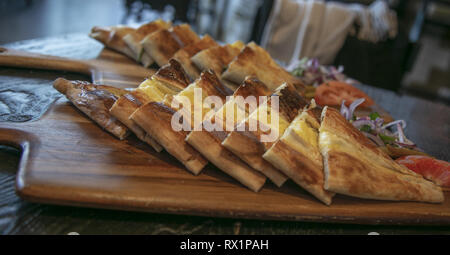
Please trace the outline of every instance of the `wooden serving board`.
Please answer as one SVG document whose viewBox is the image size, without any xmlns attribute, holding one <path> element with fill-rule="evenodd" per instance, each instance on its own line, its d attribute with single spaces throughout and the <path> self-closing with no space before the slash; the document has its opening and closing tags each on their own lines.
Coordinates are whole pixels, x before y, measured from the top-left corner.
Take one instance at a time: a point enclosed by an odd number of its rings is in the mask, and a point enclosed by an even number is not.
<svg viewBox="0 0 450 255">
<path fill-rule="evenodd" d="M 7 144 L 20 148 L 22 152 L 16 183 L 17 192 L 22 198 L 36 202 L 67 205 L 179 214 L 244 218 L 370 224 L 421 224 L 450 225 L 450 193 L 446 191 L 446 201 L 442 204 L 435 204 L 404 202 L 389 202 L 358 199 L 337 195 L 330 206 L 326 206 L 291 182 L 286 183 L 282 188 L 277 188 L 268 182 L 259 193 L 252 192 L 222 173 L 212 165 L 208 165 L 201 175 L 195 177 L 166 152 L 158 153 L 132 136 L 124 141 L 119 141 L 91 121 L 62 97 L 52 105 L 40 120 L 34 122 L 16 123 L 0 122 L 0 144 Z M 114 84 L 121 87 L 129 87 L 129 81 L 135 84 L 147 75 L 148 70 L 142 70 L 141 77 L 137 74 L 132 75 L 127 71 L 139 69 L 137 65 L 124 58 L 122 63 L 134 68 L 119 71 L 102 63 L 104 56 L 94 61 L 98 66 L 84 63 L 80 70 L 64 67 L 68 71 L 83 72 L 92 74 L 95 82 Z M 61 70 L 53 58 L 50 64 L 43 65 L 39 60 L 43 56 L 31 56 L 34 64 L 25 67 Z M 117 60 L 117 54 L 104 50 L 102 54 L 110 54 Z M 4 60 L 0 53 L 0 65 L 6 65 Z M 98 79 L 109 75 L 115 79 Z M 26 61 L 15 65 L 22 67 Z M 16 62 L 13 57 L 8 63 Z M 19 54 L 8 50 L 9 53 Z"/>
<path fill-rule="evenodd" d="M 288 183 L 280 189 L 268 183 L 258 194 L 248 190 L 209 164 L 201 175 L 195 177 L 186 170 L 173 158 L 165 152 L 159 154 L 133 137 L 120 141 L 104 131 L 71 105 L 65 98 L 60 98 L 39 121 L 23 123 L 0 123 L 0 143 L 22 148 L 22 155 L 17 178 L 17 191 L 20 196 L 30 201 L 57 204 L 155 212 L 244 218 L 316 221 L 377 224 L 450 224 L 450 194 L 446 191 L 446 201 L 442 204 L 433 204 L 406 202 L 387 202 L 366 200 L 337 196 L 330 207 L 324 205 L 292 183 Z"/>
<path fill-rule="evenodd" d="M 50 70 L 65 71 L 89 75 L 93 83 L 98 84 L 106 84 L 124 88 L 135 87 L 147 77 L 152 75 L 155 71 L 154 69 L 145 68 L 139 65 L 133 60 L 111 50 L 105 49 L 101 51 L 97 58 L 89 60 L 78 60 L 59 57 L 33 53 L 0 47 L 0 66 L 2 66 Z"/>
</svg>

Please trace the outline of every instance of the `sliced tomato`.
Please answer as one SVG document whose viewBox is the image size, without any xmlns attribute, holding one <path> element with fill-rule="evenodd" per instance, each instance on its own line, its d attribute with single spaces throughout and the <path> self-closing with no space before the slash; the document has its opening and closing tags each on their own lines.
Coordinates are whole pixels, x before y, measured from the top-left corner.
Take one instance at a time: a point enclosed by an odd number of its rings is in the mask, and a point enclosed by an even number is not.
<svg viewBox="0 0 450 255">
<path fill-rule="evenodd" d="M 430 157 L 417 155 L 412 155 L 410 156 L 405 156 L 397 159 L 396 162 L 405 166 L 411 170 L 421 175 L 425 178 L 432 181 L 438 185 L 446 187 L 450 187 L 450 163 L 445 161 L 435 159 Z"/>
<path fill-rule="evenodd" d="M 317 104 L 323 106 L 327 105 L 332 106 L 337 106 L 341 105 L 343 99 L 345 102 L 346 106 L 348 106 L 355 100 L 361 98 L 365 98 L 365 102 L 360 106 L 367 107 L 371 106 L 375 103 L 369 96 L 360 90 L 349 84 L 344 82 L 334 81 L 330 81 L 320 85 L 316 89 L 314 98 Z"/>
</svg>

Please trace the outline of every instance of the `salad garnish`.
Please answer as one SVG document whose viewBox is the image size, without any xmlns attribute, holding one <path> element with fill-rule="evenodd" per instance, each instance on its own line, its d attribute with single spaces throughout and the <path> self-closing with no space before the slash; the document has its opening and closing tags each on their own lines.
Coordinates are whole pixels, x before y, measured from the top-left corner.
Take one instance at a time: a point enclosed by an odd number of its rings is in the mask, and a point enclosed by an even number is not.
<svg viewBox="0 0 450 255">
<path fill-rule="evenodd" d="M 358 129 L 378 146 L 384 146 L 388 145 L 420 151 L 423 151 L 418 148 L 416 144 L 410 140 L 405 135 L 404 130 L 407 126 L 405 120 L 397 120 L 385 124 L 383 118 L 376 112 L 371 113 L 369 116 L 357 117 L 354 114 L 355 109 L 364 102 L 364 98 L 356 99 L 348 108 L 345 104 L 345 100 L 342 101 L 340 111 L 341 115 L 349 121 L 352 125 Z"/>
<path fill-rule="evenodd" d="M 320 65 L 318 59 L 314 58 L 310 59 L 305 57 L 300 60 L 298 60 L 293 63 L 286 68 L 291 74 L 300 78 L 304 83 L 308 85 L 317 86 L 325 82 L 334 80 L 339 81 L 345 82 L 347 78 L 343 73 L 344 69 L 342 65 L 337 68 L 333 66 L 326 66 Z"/>
</svg>

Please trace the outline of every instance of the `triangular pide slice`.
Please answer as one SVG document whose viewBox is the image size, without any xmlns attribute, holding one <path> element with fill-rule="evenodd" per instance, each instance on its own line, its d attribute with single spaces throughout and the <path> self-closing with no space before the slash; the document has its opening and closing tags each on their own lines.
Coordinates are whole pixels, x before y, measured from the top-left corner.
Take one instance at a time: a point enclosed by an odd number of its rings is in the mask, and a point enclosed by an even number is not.
<svg viewBox="0 0 450 255">
<path fill-rule="evenodd" d="M 297 184 L 312 194 L 321 201 L 327 205 L 331 204 L 334 193 L 324 189 L 324 172 L 322 155 L 320 153 L 318 142 L 319 138 L 320 118 L 322 109 L 314 107 L 302 112 L 293 120 L 282 136 L 263 156 L 263 158 L 279 169 Z"/>
<path fill-rule="evenodd" d="M 179 49 L 196 42 L 200 40 L 197 34 L 191 29 L 189 25 L 185 24 L 181 24 L 170 28 L 171 29 L 162 29 L 150 34 L 140 42 L 143 47 L 145 52 L 150 55 L 155 62 L 160 66 L 163 66 L 169 62 L 169 61 Z"/>
<path fill-rule="evenodd" d="M 185 119 L 189 125 L 193 125 L 192 121 L 194 114 L 195 89 L 201 89 L 203 95 L 197 100 L 202 100 L 208 96 L 217 96 L 224 103 L 227 96 L 232 94 L 232 91 L 222 85 L 215 74 L 208 71 L 204 71 L 197 80 L 176 95 L 171 97 L 173 100 L 182 102 L 184 98 L 189 101 L 191 107 L 185 106 L 180 109 L 174 108 L 163 102 L 151 102 L 139 108 L 131 115 L 131 119 L 136 123 L 162 146 L 169 153 L 180 161 L 190 171 L 194 174 L 198 175 L 207 163 L 206 159 L 190 145 L 186 143 L 185 139 L 189 132 L 184 130 L 174 130 L 172 124 L 172 117 L 178 112 L 184 111 L 185 116 L 192 119 Z M 202 109 L 202 113 L 200 116 L 202 122 L 204 116 L 212 109 L 206 107 Z M 202 106 L 203 102 L 196 102 Z"/>
<path fill-rule="evenodd" d="M 234 128 L 235 124 L 244 120 L 246 116 L 257 108 L 259 100 L 259 96 L 267 96 L 272 93 L 263 83 L 251 77 L 247 77 L 243 84 L 234 92 L 233 97 L 228 100 L 217 112 L 204 120 L 202 130 L 198 131 L 191 131 L 185 140 L 201 153 L 207 159 L 220 169 L 250 189 L 256 192 L 262 188 L 266 179 L 263 175 L 251 167 L 223 146 L 221 144 L 228 134 L 227 125 L 230 129 Z M 248 104 L 238 103 L 237 100 L 246 100 L 249 96 L 253 96 L 257 103 L 253 105 Z M 209 131 L 207 128 L 209 125 Z"/>
<path fill-rule="evenodd" d="M 324 167 L 325 179 L 324 188 L 330 191 L 351 196 L 362 198 L 382 200 L 398 200 L 440 203 L 444 201 L 444 196 L 440 187 L 427 180 L 417 175 L 403 169 L 394 160 L 390 159 L 377 147 L 367 138 L 341 115 L 337 110 L 329 107 L 324 107 L 322 114 L 322 119 L 319 131 L 319 147 L 324 160 Z"/>
<path fill-rule="evenodd" d="M 245 45 L 240 41 L 236 41 L 235 43 L 222 46 L 217 46 L 206 49 L 199 52 L 190 58 L 193 63 L 200 71 L 211 70 L 219 77 L 227 69 L 228 65 L 240 52 Z"/>
<path fill-rule="evenodd" d="M 200 74 L 200 70 L 192 63 L 191 58 L 193 56 L 197 53 L 201 51 L 209 48 L 218 46 L 214 39 L 208 35 L 204 35 L 202 39 L 198 41 L 184 47 L 176 52 L 172 58 L 180 62 L 186 72 L 191 79 L 194 80 L 198 78 Z"/>
<path fill-rule="evenodd" d="M 166 22 L 160 19 L 153 21 L 142 25 L 132 32 L 123 37 L 123 39 L 127 45 L 133 53 L 135 60 L 141 63 L 144 67 L 148 67 L 154 62 L 148 53 L 144 52 L 141 42 L 145 37 L 159 30 L 163 29 L 167 29 L 171 27 L 171 22 Z"/>
<path fill-rule="evenodd" d="M 284 132 L 292 120 L 297 116 L 298 112 L 303 110 L 308 103 L 297 91 L 292 85 L 285 83 L 276 89 L 272 96 L 277 99 L 279 107 L 277 111 L 272 111 L 272 98 L 270 98 L 263 104 L 259 105 L 258 109 L 254 111 L 251 115 L 239 124 L 235 130 L 229 133 L 227 137 L 222 143 L 225 147 L 251 166 L 264 174 L 279 187 L 287 180 L 287 176 L 280 171 L 261 156 L 273 145 Z M 262 137 L 271 135 L 273 140 L 263 141 Z M 267 112 L 267 118 L 263 119 L 259 117 L 262 112 Z M 271 123 L 272 116 L 274 119 L 278 118 L 278 122 Z"/>
<path fill-rule="evenodd" d="M 135 55 L 131 49 L 127 45 L 124 40 L 124 37 L 131 33 L 135 32 L 135 29 L 127 26 L 119 25 L 120 26 L 101 27 L 97 26 L 93 27 L 89 36 L 95 39 L 100 42 L 106 47 L 112 49 L 125 55 L 135 60 Z"/>
<path fill-rule="evenodd" d="M 109 110 L 119 97 L 127 93 L 127 90 L 104 85 L 97 85 L 81 81 L 71 81 L 61 78 L 59 78 L 53 82 L 53 87 L 68 98 L 78 109 L 84 113 L 101 127 L 121 140 L 125 138 L 130 133 L 127 127 L 109 113 Z"/>
<path fill-rule="evenodd" d="M 138 108 L 152 101 L 155 102 L 159 102 L 163 100 L 166 95 L 174 95 L 189 85 L 190 81 L 183 69 L 180 63 L 175 60 L 170 60 L 168 64 L 162 67 L 151 77 L 142 82 L 139 87 L 134 90 L 127 93 L 119 98 L 110 109 L 110 113 L 125 125 L 141 140 L 152 146 L 156 151 L 160 152 L 162 148 L 158 143 L 133 121 L 130 117 Z"/>
<path fill-rule="evenodd" d="M 228 80 L 237 84 L 241 84 L 247 75 L 255 77 L 261 81 L 273 91 L 281 84 L 288 83 L 296 88 L 296 89 L 300 94 L 304 93 L 305 86 L 300 80 L 292 75 L 276 63 L 272 58 L 269 53 L 255 43 L 251 42 L 246 45 L 232 62 L 228 66 L 221 78 L 225 80 Z"/>
</svg>

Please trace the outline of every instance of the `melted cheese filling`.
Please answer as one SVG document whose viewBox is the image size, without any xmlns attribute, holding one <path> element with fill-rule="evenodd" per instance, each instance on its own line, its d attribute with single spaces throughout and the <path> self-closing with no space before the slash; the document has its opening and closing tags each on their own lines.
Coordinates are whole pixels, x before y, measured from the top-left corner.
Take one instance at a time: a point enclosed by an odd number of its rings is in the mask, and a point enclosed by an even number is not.
<svg viewBox="0 0 450 255">
<path fill-rule="evenodd" d="M 319 139 L 319 133 L 318 129 L 320 125 L 315 119 L 310 116 L 306 112 L 302 112 L 304 113 L 299 114 L 289 126 L 283 135 L 280 139 L 282 141 L 294 150 L 299 152 L 310 157 L 321 164 L 322 158 L 320 154 L 318 141 Z"/>
<path fill-rule="evenodd" d="M 195 89 L 197 88 L 202 89 L 198 87 L 196 83 L 192 83 L 194 84 L 191 84 L 179 93 L 172 98 L 178 102 L 183 103 L 185 100 L 182 98 L 187 98 L 190 104 L 190 109 L 186 106 L 182 106 L 184 109 L 189 111 L 193 119 L 194 114 L 201 114 L 198 116 L 202 116 L 202 121 L 207 113 L 208 114 L 211 110 L 211 109 L 208 105 L 204 104 L 203 105 L 204 100 L 208 95 L 205 93 L 201 92 L 201 97 L 197 98 L 195 98 Z"/>
<path fill-rule="evenodd" d="M 223 107 L 218 110 L 215 114 L 210 116 L 209 119 L 210 123 L 214 118 L 214 122 L 219 125 L 221 125 L 222 131 L 233 131 L 234 127 L 239 123 L 245 120 L 246 115 L 246 111 L 238 106 L 235 101 L 236 100 L 228 100 L 223 106 Z M 227 118 L 227 114 L 234 117 L 231 119 Z M 232 111 L 231 113 L 227 112 L 227 109 L 231 109 Z M 227 128 L 227 122 L 229 127 Z"/>
<path fill-rule="evenodd" d="M 177 92 L 169 89 L 158 81 L 151 78 L 150 78 L 141 83 L 137 89 L 135 90 L 138 90 L 142 92 L 148 96 L 152 101 L 159 102 L 163 101 L 165 96 L 168 95 L 172 95 L 176 93 Z"/>
<path fill-rule="evenodd" d="M 231 44 L 230 45 L 235 48 L 239 50 L 240 50 L 245 47 L 245 44 L 241 41 L 239 40 Z"/>
<path fill-rule="evenodd" d="M 290 123 L 283 117 L 277 112 L 273 111 L 271 111 L 271 107 L 267 104 L 262 104 L 252 113 L 246 121 L 249 125 L 251 128 L 251 121 L 255 121 L 259 122 L 259 124 L 269 128 L 270 130 L 264 131 L 267 133 L 271 131 L 273 132 L 277 132 L 278 136 L 278 137 L 284 133 L 284 132 L 288 127 Z M 276 119 L 278 116 L 278 123 L 272 123 L 272 119 Z M 263 117 L 264 113 L 262 112 L 265 111 L 266 113 L 266 118 Z M 263 118 L 260 118 L 260 115 L 262 115 Z"/>
</svg>

